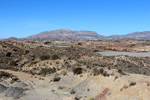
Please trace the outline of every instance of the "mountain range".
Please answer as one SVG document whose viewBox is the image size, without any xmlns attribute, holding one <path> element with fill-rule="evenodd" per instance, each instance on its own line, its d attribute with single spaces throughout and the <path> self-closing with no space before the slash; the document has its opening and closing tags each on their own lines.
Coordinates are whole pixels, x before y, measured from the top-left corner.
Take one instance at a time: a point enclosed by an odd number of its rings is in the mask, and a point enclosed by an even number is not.
<svg viewBox="0 0 150 100">
<path fill-rule="evenodd" d="M 23 38 L 18 38 L 12 37 L 8 39 L 13 40 L 25 40 L 29 41 L 36 40 L 50 40 L 48 39 L 53 40 L 100 40 L 115 39 L 127 38 L 138 39 L 150 39 L 150 31 L 137 32 L 131 33 L 124 35 L 116 35 L 106 36 L 100 35 L 96 32 L 92 31 L 74 31 L 66 29 L 58 29 L 60 30 L 46 31 L 33 35 Z"/>
</svg>

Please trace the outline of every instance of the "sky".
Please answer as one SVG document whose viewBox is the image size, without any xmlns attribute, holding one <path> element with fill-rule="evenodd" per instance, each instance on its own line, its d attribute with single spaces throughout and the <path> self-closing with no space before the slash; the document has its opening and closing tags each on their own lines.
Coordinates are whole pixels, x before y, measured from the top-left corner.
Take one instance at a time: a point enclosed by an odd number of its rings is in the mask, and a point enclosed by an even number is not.
<svg viewBox="0 0 150 100">
<path fill-rule="evenodd" d="M 35 34 L 45 31 L 49 31 L 59 29 L 82 30 L 96 31 L 98 34 L 107 36 L 117 34 L 121 35 L 134 32 L 141 31 L 150 31 L 150 0 L 0 0 L 0 38 L 8 38 L 12 36 L 15 37 L 19 38 L 24 37 Z"/>
</svg>

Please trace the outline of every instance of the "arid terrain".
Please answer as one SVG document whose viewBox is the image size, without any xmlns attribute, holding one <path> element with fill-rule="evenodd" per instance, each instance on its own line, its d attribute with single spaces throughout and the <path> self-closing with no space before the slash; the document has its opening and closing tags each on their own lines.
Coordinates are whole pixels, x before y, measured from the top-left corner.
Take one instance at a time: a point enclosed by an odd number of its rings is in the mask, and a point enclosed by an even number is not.
<svg viewBox="0 0 150 100">
<path fill-rule="evenodd" d="M 64 100 L 150 100 L 150 56 L 146 56 L 116 55 L 103 55 L 98 52 L 110 51 L 123 52 L 137 53 L 141 52 L 148 53 L 150 52 L 150 40 L 137 40 L 126 38 L 116 40 L 86 41 L 76 40 L 58 41 L 54 40 L 22 41 L 9 40 L 5 39 L 0 41 L 0 100 Z"/>
</svg>

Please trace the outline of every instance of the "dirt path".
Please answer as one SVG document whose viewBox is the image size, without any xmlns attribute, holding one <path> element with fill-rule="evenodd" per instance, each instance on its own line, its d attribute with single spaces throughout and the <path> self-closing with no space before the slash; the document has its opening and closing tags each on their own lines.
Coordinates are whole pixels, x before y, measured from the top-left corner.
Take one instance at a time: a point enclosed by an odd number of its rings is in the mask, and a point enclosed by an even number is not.
<svg viewBox="0 0 150 100">
<path fill-rule="evenodd" d="M 15 71 L 9 70 L 0 69 L 0 71 L 2 71 L 7 72 L 16 76 L 22 81 L 24 81 L 30 79 L 34 79 L 39 78 L 39 76 L 33 76 L 32 78 L 32 75 L 22 72 Z M 36 77 L 37 78 L 35 78 L 35 77 Z"/>
</svg>

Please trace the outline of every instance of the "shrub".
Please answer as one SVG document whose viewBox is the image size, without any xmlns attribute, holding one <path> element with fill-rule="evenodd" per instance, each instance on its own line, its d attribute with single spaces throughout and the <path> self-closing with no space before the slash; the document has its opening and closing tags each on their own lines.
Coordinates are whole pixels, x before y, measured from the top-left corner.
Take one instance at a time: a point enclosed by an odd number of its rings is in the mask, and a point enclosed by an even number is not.
<svg viewBox="0 0 150 100">
<path fill-rule="evenodd" d="M 59 77 L 54 77 L 53 80 L 53 82 L 57 82 L 60 81 L 61 78 Z"/>
<path fill-rule="evenodd" d="M 95 76 L 101 74 L 105 73 L 104 72 L 104 69 L 93 69 L 93 75 Z"/>
<path fill-rule="evenodd" d="M 73 69 L 73 73 L 77 75 L 80 74 L 82 74 L 82 71 L 83 69 L 79 67 L 80 68 L 75 68 Z"/>
<path fill-rule="evenodd" d="M 17 65 L 16 61 L 11 61 L 10 64 L 10 66 L 17 66 L 18 64 Z"/>
<path fill-rule="evenodd" d="M 5 55 L 8 57 L 10 57 L 12 53 L 10 52 L 9 52 Z"/>
<path fill-rule="evenodd" d="M 78 43 L 78 45 L 82 45 L 82 43 Z"/>
<path fill-rule="evenodd" d="M 94 100 L 94 98 L 90 98 L 89 100 Z"/>
<path fill-rule="evenodd" d="M 131 81 L 130 86 L 132 86 L 136 85 L 136 82 L 132 82 Z"/>
<path fill-rule="evenodd" d="M 49 68 L 45 67 L 47 68 L 42 68 L 40 72 L 40 74 L 44 75 L 49 74 L 55 73 L 56 72 L 56 68 L 55 67 L 51 68 Z"/>
<path fill-rule="evenodd" d="M 121 75 L 125 75 L 125 74 L 120 68 L 118 71 L 118 73 L 120 73 Z"/>
<path fill-rule="evenodd" d="M 13 79 L 12 77 L 11 84 L 17 81 L 19 82 L 20 81 L 19 78 L 15 77 Z"/>
<path fill-rule="evenodd" d="M 108 75 L 107 71 L 104 71 L 102 75 L 104 76 L 108 76 L 109 78 L 109 73 Z"/>
<path fill-rule="evenodd" d="M 129 65 L 128 64 L 128 68 L 131 68 L 133 66 Z"/>
<path fill-rule="evenodd" d="M 12 50 L 16 52 L 17 50 L 18 49 L 14 49 Z"/>
<path fill-rule="evenodd" d="M 50 44 L 52 42 L 47 41 L 45 42 L 43 43 L 45 44 Z"/>
<path fill-rule="evenodd" d="M 99 50 L 93 50 L 93 52 L 99 52 Z"/>
<path fill-rule="evenodd" d="M 52 61 L 53 60 L 59 59 L 59 56 L 57 55 L 53 55 L 52 57 Z"/>
<path fill-rule="evenodd" d="M 12 75 L 11 74 L 6 72 L 0 71 L 0 78 L 4 77 L 7 78 L 11 77 Z"/>
<path fill-rule="evenodd" d="M 59 86 L 58 89 L 63 89 L 65 87 Z"/>
<path fill-rule="evenodd" d="M 76 93 L 74 89 L 73 88 L 70 92 L 70 94 L 75 94 Z"/>
<path fill-rule="evenodd" d="M 127 49 L 123 49 L 122 51 L 127 51 Z"/>
<path fill-rule="evenodd" d="M 40 56 L 40 59 L 43 60 L 47 60 L 51 57 L 50 56 L 45 54 L 45 55 Z"/>
<path fill-rule="evenodd" d="M 74 100 L 80 100 L 80 98 L 79 97 L 75 97 Z"/>
<path fill-rule="evenodd" d="M 29 50 L 25 50 L 25 54 L 28 54 L 29 52 Z"/>
</svg>

